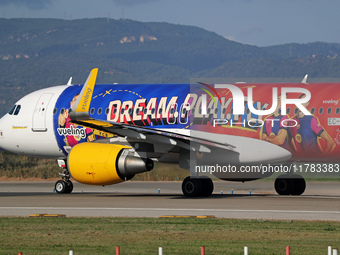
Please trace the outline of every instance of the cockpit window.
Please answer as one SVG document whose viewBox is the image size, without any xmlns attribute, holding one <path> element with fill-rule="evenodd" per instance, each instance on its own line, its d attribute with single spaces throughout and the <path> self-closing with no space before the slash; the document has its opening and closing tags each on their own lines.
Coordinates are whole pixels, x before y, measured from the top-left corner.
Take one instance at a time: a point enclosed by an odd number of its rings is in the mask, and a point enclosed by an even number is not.
<svg viewBox="0 0 340 255">
<path fill-rule="evenodd" d="M 11 115 L 12 115 L 17 105 L 14 105 L 10 110 L 8 113 Z"/>
<path fill-rule="evenodd" d="M 10 110 L 8 113 L 8 114 L 12 115 L 15 114 L 13 115 L 18 115 L 20 111 L 21 107 L 21 105 L 14 105 Z"/>
<path fill-rule="evenodd" d="M 14 112 L 14 115 L 18 115 L 20 111 L 21 107 L 21 105 L 17 105 L 17 106 Z"/>
</svg>

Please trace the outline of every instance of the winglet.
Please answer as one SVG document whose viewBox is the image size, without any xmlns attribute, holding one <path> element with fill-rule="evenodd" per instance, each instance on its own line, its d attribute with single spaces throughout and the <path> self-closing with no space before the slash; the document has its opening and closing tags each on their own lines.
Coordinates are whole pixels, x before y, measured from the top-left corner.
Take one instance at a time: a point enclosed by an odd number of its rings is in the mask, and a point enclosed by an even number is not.
<svg viewBox="0 0 340 255">
<path fill-rule="evenodd" d="M 98 72 L 98 68 L 94 68 L 90 73 L 84 85 L 82 90 L 79 95 L 76 101 L 71 110 L 70 117 L 74 120 L 79 120 L 90 119 L 89 114 L 88 115 L 90 105 L 92 98 L 94 88 L 97 75 Z"/>
<path fill-rule="evenodd" d="M 307 82 L 308 74 L 306 74 L 301 82 L 301 83 L 308 84 Z"/>
</svg>

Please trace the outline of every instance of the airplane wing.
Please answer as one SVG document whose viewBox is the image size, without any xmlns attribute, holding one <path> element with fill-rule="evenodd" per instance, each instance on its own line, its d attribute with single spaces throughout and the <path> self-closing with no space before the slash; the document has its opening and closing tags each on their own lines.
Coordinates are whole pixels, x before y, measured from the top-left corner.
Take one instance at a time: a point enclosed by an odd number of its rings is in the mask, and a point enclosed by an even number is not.
<svg viewBox="0 0 340 255">
<path fill-rule="evenodd" d="M 207 147 L 213 147 L 230 150 L 234 150 L 236 147 L 230 144 L 214 142 L 204 139 L 197 138 L 190 135 L 191 131 L 187 130 L 188 135 L 184 135 L 152 128 L 148 128 L 106 121 L 100 121 L 92 119 L 86 120 L 72 120 L 73 123 L 106 133 L 110 133 L 116 135 L 124 137 L 128 137 L 143 140 L 151 140 L 166 144 L 169 144 L 190 150 L 202 152 L 210 152 L 210 149 Z"/>
</svg>

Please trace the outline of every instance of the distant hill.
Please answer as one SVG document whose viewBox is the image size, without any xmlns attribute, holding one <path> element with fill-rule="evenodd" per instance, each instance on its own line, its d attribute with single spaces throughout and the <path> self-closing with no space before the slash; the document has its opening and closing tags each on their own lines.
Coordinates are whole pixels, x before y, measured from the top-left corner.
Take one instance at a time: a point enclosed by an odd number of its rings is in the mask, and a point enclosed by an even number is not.
<svg viewBox="0 0 340 255">
<path fill-rule="evenodd" d="M 319 42 L 306 44 L 289 44 L 266 47 L 260 47 L 243 44 L 228 40 L 221 36 L 197 27 L 151 22 L 146 23 L 129 20 L 85 19 L 72 21 L 53 19 L 0 19 L 0 66 L 1 70 L 0 83 L 0 114 L 3 115 L 17 99 L 31 91 L 41 88 L 59 84 L 65 84 L 70 76 L 74 77 L 73 82 L 83 84 L 91 68 L 99 67 L 98 83 L 153 83 L 190 82 L 190 78 L 199 77 L 223 77 L 234 78 L 283 77 L 288 78 L 295 77 L 302 78 L 305 73 L 309 73 L 312 78 L 340 78 L 340 44 L 332 44 Z"/>
</svg>

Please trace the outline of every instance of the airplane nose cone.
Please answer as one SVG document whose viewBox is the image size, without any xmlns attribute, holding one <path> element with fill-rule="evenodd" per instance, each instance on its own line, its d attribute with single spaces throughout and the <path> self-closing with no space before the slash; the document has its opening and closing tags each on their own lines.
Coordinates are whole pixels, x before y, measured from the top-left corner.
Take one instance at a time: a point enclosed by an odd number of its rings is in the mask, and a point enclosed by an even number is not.
<svg viewBox="0 0 340 255">
<path fill-rule="evenodd" d="M 0 152 L 2 149 L 1 145 L 3 138 L 3 132 L 0 125 Z"/>
<path fill-rule="evenodd" d="M 1 145 L 2 141 L 4 137 L 3 136 L 3 131 L 1 127 L 1 118 L 0 120 L 0 152 L 2 150 Z"/>
<path fill-rule="evenodd" d="M 4 127 L 3 122 L 3 118 L 0 118 L 0 151 L 4 149 L 3 148 L 2 146 L 3 146 L 5 135 L 4 137 L 4 132 L 3 125 Z"/>
</svg>

